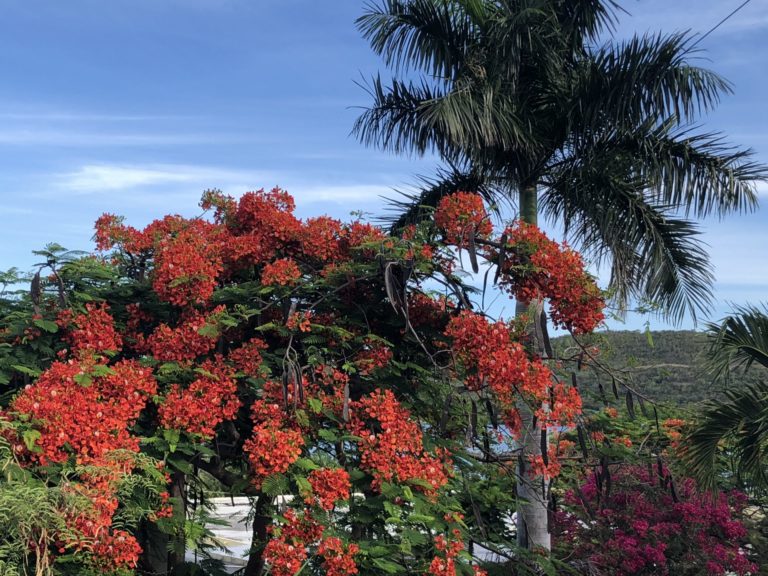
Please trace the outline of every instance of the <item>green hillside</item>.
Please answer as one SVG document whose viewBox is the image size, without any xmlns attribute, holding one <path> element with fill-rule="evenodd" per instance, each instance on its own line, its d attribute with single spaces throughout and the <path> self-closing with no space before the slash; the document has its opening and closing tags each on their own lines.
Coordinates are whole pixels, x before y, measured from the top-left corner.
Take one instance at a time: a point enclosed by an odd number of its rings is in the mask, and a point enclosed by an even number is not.
<svg viewBox="0 0 768 576">
<path fill-rule="evenodd" d="M 723 384 L 714 384 L 701 367 L 701 357 L 707 347 L 707 339 L 704 333 L 692 331 L 661 331 L 651 332 L 651 339 L 645 332 L 633 331 L 600 332 L 586 341 L 600 349 L 598 358 L 622 378 L 628 379 L 637 390 L 659 402 L 685 406 L 716 397 L 723 391 Z M 602 383 L 607 395 L 611 396 L 611 377 L 607 373 L 585 368 L 576 375 L 582 392 L 591 403 L 599 401 L 598 378 Z M 566 336 L 553 339 L 553 345 L 559 357 L 568 357 L 579 351 L 571 337 Z M 760 367 L 753 367 L 747 374 L 735 377 L 729 385 L 736 386 L 768 377 L 768 372 Z"/>
</svg>

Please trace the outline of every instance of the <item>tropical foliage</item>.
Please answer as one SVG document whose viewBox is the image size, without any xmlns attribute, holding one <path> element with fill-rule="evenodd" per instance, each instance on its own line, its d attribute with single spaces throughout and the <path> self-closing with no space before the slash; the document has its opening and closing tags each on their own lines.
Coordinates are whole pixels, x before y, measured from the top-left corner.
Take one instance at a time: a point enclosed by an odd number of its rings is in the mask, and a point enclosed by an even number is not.
<svg viewBox="0 0 768 576">
<path fill-rule="evenodd" d="M 361 31 L 395 74 L 389 86 L 378 77 L 369 86 L 374 102 L 354 126 L 362 141 L 399 152 L 437 152 L 449 168 L 404 202 L 390 232 L 359 220 L 296 217 L 294 198 L 277 188 L 232 198 L 214 190 L 203 194 L 200 217 L 163 216 L 140 229 L 109 213 L 95 223 L 95 253 L 71 253 L 54 243 L 35 253 L 43 260 L 29 277 L 11 268 L 0 281 L 0 576 L 90 574 L 222 574 L 208 501 L 212 495 L 246 495 L 252 538 L 242 576 L 433 574 L 754 574 L 762 549 L 746 549 L 750 525 L 744 518 L 766 489 L 768 390 L 762 381 L 730 390 L 693 424 L 657 404 L 631 377 L 603 360 L 594 330 L 603 324 L 607 300 L 624 309 L 631 297 L 647 302 L 672 321 L 707 309 L 712 279 L 707 256 L 688 217 L 719 216 L 756 207 L 754 183 L 768 173 L 744 151 L 694 126 L 730 86 L 714 73 L 695 65 L 688 35 L 646 35 L 618 44 L 601 40 L 616 22 L 614 1 L 382 0 L 357 21 Z M 768 314 L 747 306 L 709 330 L 708 370 L 718 383 L 768 362 Z M 486 315 L 465 275 L 464 263 L 516 302 L 514 320 Z M 579 252 L 546 236 L 537 226 L 539 213 L 559 222 L 586 256 L 611 268 L 610 290 L 601 292 Z M 518 204 L 519 220 L 500 222 L 507 201 Z M 551 346 L 547 321 L 571 335 Z"/>
<path fill-rule="evenodd" d="M 576 252 L 551 240 L 531 225 L 515 222 L 496 235 L 480 196 L 465 193 L 443 199 L 433 219 L 396 236 L 359 221 L 345 223 L 326 217 L 297 219 L 291 195 L 277 189 L 246 194 L 238 200 L 210 191 L 201 201 L 209 217 L 164 216 L 140 230 L 107 213 L 96 222 L 97 254 L 71 254 L 51 245 L 29 288 L 3 297 L 1 372 L 8 393 L 0 419 L 8 480 L 0 486 L 4 502 L 29 503 L 16 492 L 38 489 L 50 513 L 3 536 L 2 561 L 39 573 L 184 572 L 186 546 L 205 544 L 205 499 L 213 491 L 252 497 L 254 541 L 245 574 L 295 574 L 298 570 L 329 574 L 484 573 L 468 550 L 481 548 L 525 567 L 515 548 L 509 520 L 518 503 L 509 495 L 517 477 L 508 450 L 513 438 L 574 425 L 582 409 L 578 390 L 556 378 L 550 363 L 528 349 L 526 319 L 495 321 L 476 311 L 455 272 L 455 249 L 469 254 L 473 266 L 497 266 L 500 285 L 514 296 L 548 301 L 554 321 L 577 334 L 591 332 L 602 320 L 603 298 Z M 547 450 L 518 462 L 523 478 L 558 475 L 560 452 Z M 536 415 L 535 429 L 525 428 L 519 412 L 522 405 Z M 438 298 L 426 286 L 443 286 Z M 11 505 L 1 513 L 21 515 Z M 167 559 L 155 551 L 170 548 Z"/>
<path fill-rule="evenodd" d="M 358 118 L 354 130 L 362 142 L 397 152 L 436 152 L 451 169 L 428 183 L 422 192 L 397 205 L 396 227 L 419 219 L 425 205 L 434 207 L 443 195 L 466 187 L 499 204 L 517 200 L 521 221 L 537 225 L 539 212 L 562 225 L 571 241 L 594 262 L 610 264 L 610 293 L 621 312 L 631 299 L 650 302 L 674 322 L 708 309 L 713 276 L 695 225 L 679 214 L 698 217 L 754 209 L 756 202 L 754 183 L 768 174 L 765 167 L 750 160 L 750 151 L 730 148 L 718 134 L 700 132 L 694 127 L 697 116 L 710 110 L 730 87 L 721 77 L 692 63 L 690 38 L 684 34 L 641 36 L 618 44 L 602 40 L 615 23 L 615 1 L 570 2 L 515 0 L 383 0 L 370 6 L 357 25 L 394 74 L 388 86 L 377 76 L 368 87 L 374 104 Z M 531 503 L 523 506 L 517 527 L 521 543 L 550 547 L 545 508 Z M 525 436 L 522 449 L 533 454 L 540 452 L 535 438 Z M 524 486 L 517 492 L 532 501 Z M 519 313 L 530 304 L 519 300 Z"/>
<path fill-rule="evenodd" d="M 695 128 L 698 116 L 713 108 L 730 86 L 714 72 L 696 65 L 691 38 L 684 34 L 639 36 L 620 43 L 605 41 L 616 22 L 617 3 L 610 1 L 571 2 L 516 0 L 384 0 L 373 4 L 357 22 L 362 33 L 395 74 L 389 86 L 378 76 L 368 86 L 374 104 L 356 120 L 355 131 L 362 142 L 397 152 L 437 152 L 450 169 L 427 182 L 421 195 L 403 203 L 399 224 L 418 218 L 422 205 L 435 205 L 442 195 L 460 189 L 476 190 L 492 201 L 516 200 L 521 193 L 532 190 L 533 210 L 561 223 L 576 246 L 597 264 L 606 257 L 611 269 L 610 287 L 619 305 L 632 296 L 655 302 L 668 317 L 678 320 L 706 309 L 709 300 L 712 276 L 696 227 L 678 213 L 699 217 L 755 208 L 754 181 L 766 176 L 766 168 L 750 159 L 751 152 L 729 147 L 718 133 L 702 133 Z M 523 215 L 530 200 L 520 200 L 520 211 Z"/>
<path fill-rule="evenodd" d="M 566 553 L 581 560 L 595 573 L 625 576 L 636 575 L 662 575 L 747 574 L 752 573 L 758 568 L 749 560 L 743 546 L 748 531 L 738 518 L 746 504 L 746 496 L 740 493 L 720 494 L 714 499 L 708 494 L 698 492 L 692 478 L 674 478 L 665 466 L 624 465 L 613 472 L 610 484 L 596 474 L 588 476 L 584 484 L 566 493 L 564 502 L 571 511 L 560 513 L 558 524 L 561 538 L 558 543 Z"/>
<path fill-rule="evenodd" d="M 579 573 L 628 575 L 633 574 L 753 574 L 764 561 L 764 548 L 746 547 L 759 532 L 748 519 L 747 509 L 754 510 L 754 503 L 744 492 L 730 488 L 713 494 L 702 489 L 682 464 L 680 454 L 686 445 L 684 434 L 689 422 L 660 407 L 641 403 L 636 408 L 609 394 L 602 399 L 606 406 L 599 410 L 590 410 L 582 416 L 577 434 L 566 434 L 566 441 L 571 439 L 570 459 L 565 459 L 555 492 L 558 500 L 555 522 L 554 555 L 567 560 Z"/>
<path fill-rule="evenodd" d="M 742 372 L 768 366 L 768 318 L 765 310 L 754 306 L 744 306 L 735 308 L 734 314 L 727 317 L 719 324 L 710 324 L 708 333 L 710 344 L 708 355 L 708 366 L 714 378 L 734 381 L 734 385 L 726 390 L 724 399 L 707 405 L 688 437 L 688 448 L 685 453 L 686 461 L 704 486 L 711 489 L 717 485 L 719 473 L 725 472 L 727 477 L 735 477 L 737 483 L 762 490 L 768 487 L 766 451 L 768 447 L 768 437 L 766 433 L 768 422 L 768 383 L 763 379 L 748 385 L 738 382 Z"/>
</svg>

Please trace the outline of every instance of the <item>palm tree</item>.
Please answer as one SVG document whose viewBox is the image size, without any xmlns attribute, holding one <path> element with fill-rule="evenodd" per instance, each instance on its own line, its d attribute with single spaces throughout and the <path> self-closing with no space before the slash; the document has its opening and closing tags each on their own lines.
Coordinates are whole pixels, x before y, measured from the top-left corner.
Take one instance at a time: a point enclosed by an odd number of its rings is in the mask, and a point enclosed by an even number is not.
<svg viewBox="0 0 768 576">
<path fill-rule="evenodd" d="M 353 130 L 363 143 L 400 153 L 436 153 L 450 166 L 416 197 L 402 204 L 403 212 L 396 225 L 421 216 L 421 205 L 435 205 L 442 195 L 460 189 L 474 189 L 493 201 L 516 200 L 521 220 L 536 224 L 539 213 L 562 224 L 572 243 L 596 263 L 610 262 L 610 286 L 620 307 L 633 297 L 656 302 L 671 321 L 706 310 L 711 297 L 712 273 L 695 225 L 683 218 L 750 210 L 757 205 L 754 182 L 767 176 L 768 169 L 750 160 L 751 152 L 726 146 L 719 134 L 698 132 L 693 125 L 699 114 L 712 108 L 731 87 L 719 75 L 692 64 L 692 38 L 683 34 L 642 36 L 620 43 L 599 41 L 615 24 L 618 5 L 610 0 L 378 0 L 357 20 L 360 31 L 395 74 L 389 86 L 378 76 L 369 85 L 374 104 L 359 117 Z M 517 533 L 521 544 L 549 547 L 545 503 L 520 487 L 525 500 Z M 522 451 L 537 453 L 541 446 L 537 435 L 529 434 Z M 528 303 L 519 302 L 518 310 L 528 309 Z"/>
<path fill-rule="evenodd" d="M 768 382 L 763 380 L 755 384 L 726 390 L 724 400 L 709 403 L 685 442 L 685 461 L 692 473 L 705 488 L 714 489 L 717 482 L 718 462 L 724 446 L 738 478 L 752 489 L 768 489 Z M 761 309 L 753 305 L 735 308 L 734 314 L 727 317 L 719 324 L 708 324 L 710 344 L 707 356 L 709 370 L 717 382 L 729 380 L 736 374 L 746 372 L 755 363 L 768 369 L 768 308 Z"/>
<path fill-rule="evenodd" d="M 476 184 L 493 199 L 518 198 L 521 218 L 532 219 L 539 212 L 562 223 L 573 242 L 597 261 L 611 256 L 611 286 L 620 302 L 633 295 L 657 302 L 673 320 L 707 309 L 711 279 L 706 253 L 698 242 L 696 226 L 674 215 L 677 209 L 696 217 L 753 209 L 756 205 L 754 182 L 767 176 L 765 167 L 750 161 L 750 151 L 730 148 L 717 133 L 698 133 L 691 127 L 699 113 L 711 109 L 730 86 L 715 73 L 692 64 L 691 38 L 681 34 L 637 37 L 622 43 L 595 44 L 615 21 L 615 2 L 595 0 L 382 0 L 358 20 L 359 29 L 394 72 L 419 79 L 392 81 L 389 87 L 377 76 L 369 87 L 375 103 L 358 118 L 353 130 L 364 143 L 397 152 L 436 152 L 452 166 L 452 173 L 424 191 L 402 218 L 414 217 L 419 205 L 430 204 L 457 185 Z"/>
</svg>

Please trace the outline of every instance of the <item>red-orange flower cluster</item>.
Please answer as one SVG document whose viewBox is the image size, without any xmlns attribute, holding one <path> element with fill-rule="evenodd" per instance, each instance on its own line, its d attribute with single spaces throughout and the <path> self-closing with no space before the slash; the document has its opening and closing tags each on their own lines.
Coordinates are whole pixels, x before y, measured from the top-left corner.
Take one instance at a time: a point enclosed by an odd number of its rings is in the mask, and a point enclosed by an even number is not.
<svg viewBox="0 0 768 576">
<path fill-rule="evenodd" d="M 123 343 L 121 335 L 115 330 L 114 320 L 110 314 L 108 305 L 104 303 L 100 305 L 86 304 L 86 312 L 73 317 L 70 310 L 62 311 L 59 315 L 57 322 L 59 326 L 67 330 L 66 339 L 74 354 L 93 353 L 116 352 L 121 350 Z"/>
<path fill-rule="evenodd" d="M 540 454 L 529 454 L 528 457 L 529 466 L 528 473 L 531 478 L 542 477 L 548 481 L 560 474 L 561 470 L 561 457 L 574 447 L 574 442 L 561 439 L 556 442 L 552 443 L 548 446 L 546 459 Z"/>
<path fill-rule="evenodd" d="M 244 443 L 243 450 L 247 455 L 251 465 L 254 485 L 260 486 L 263 480 L 270 475 L 284 472 L 300 457 L 305 441 L 300 430 L 290 421 L 285 411 L 269 393 L 275 386 L 270 387 L 268 383 L 265 387 L 265 399 L 258 400 L 252 404 L 252 418 L 254 425 L 252 436 Z"/>
<path fill-rule="evenodd" d="M 91 552 L 90 562 L 96 567 L 105 571 L 135 567 L 142 549 L 134 537 L 126 531 L 112 529 L 112 519 L 118 507 L 117 491 L 119 482 L 133 468 L 133 452 L 138 452 L 138 438 L 131 435 L 130 429 L 143 409 L 148 398 L 156 392 L 157 385 L 151 370 L 132 360 L 123 360 L 110 367 L 86 357 L 78 361 L 56 362 L 12 402 L 11 413 L 15 419 L 29 422 L 37 433 L 30 451 L 20 443 L 15 446 L 25 461 L 43 465 L 62 462 L 72 459 L 79 465 L 85 465 L 78 482 L 68 481 L 62 485 L 63 490 L 87 499 L 91 505 L 75 513 L 67 511 L 65 520 L 72 532 L 60 536 L 62 549 Z"/>
<path fill-rule="evenodd" d="M 109 572 L 122 568 L 135 568 L 142 550 L 135 537 L 126 531 L 112 528 L 113 517 L 118 507 L 117 490 L 118 479 L 127 471 L 123 469 L 128 463 L 117 460 L 105 460 L 95 473 L 85 474 L 82 483 L 68 483 L 63 486 L 64 491 L 87 499 L 91 504 L 75 513 L 68 513 L 66 517 L 67 525 L 74 531 L 61 537 L 62 550 L 68 548 L 78 551 L 87 551 L 91 553 L 90 564 L 102 571 Z"/>
<path fill-rule="evenodd" d="M 323 565 L 326 576 L 347 576 L 358 574 L 358 569 L 354 557 L 359 551 L 359 545 L 352 543 L 345 545 L 339 538 L 333 537 L 326 537 L 320 543 L 318 547 L 318 553 L 324 560 Z"/>
<path fill-rule="evenodd" d="M 262 271 L 261 280 L 263 285 L 270 286 L 294 286 L 301 277 L 301 272 L 298 266 L 294 260 L 290 258 L 282 258 L 266 264 Z"/>
<path fill-rule="evenodd" d="M 67 362 L 56 362 L 38 378 L 35 384 L 25 389 L 12 403 L 12 412 L 26 415 L 35 425 L 39 435 L 35 441 L 36 449 L 29 457 L 42 464 L 50 462 L 62 462 L 72 455 L 85 462 L 94 462 L 110 451 L 118 449 L 138 450 L 138 439 L 130 435 L 129 429 L 142 410 L 148 397 L 155 393 L 157 385 L 150 369 L 143 367 L 135 361 L 122 361 L 109 368 L 102 366 L 71 360 Z M 93 373 L 95 369 L 100 369 L 97 376 Z"/>
<path fill-rule="evenodd" d="M 520 397 L 536 407 L 547 406 L 538 410 L 537 415 L 542 426 L 570 425 L 581 410 L 581 398 L 575 389 L 560 384 L 553 386 L 553 374 L 538 358 L 530 359 L 522 345 L 513 340 L 509 327 L 503 322 L 490 323 L 484 316 L 468 311 L 463 311 L 451 319 L 445 332 L 451 340 L 454 353 L 466 373 L 466 386 L 472 390 L 479 390 L 485 385 L 493 391 L 504 411 L 508 425 L 513 433 L 519 433 L 519 416 L 516 405 Z"/>
<path fill-rule="evenodd" d="M 97 250 L 104 251 L 109 250 L 117 244 L 128 242 L 138 233 L 134 228 L 123 226 L 123 218 L 112 214 L 105 213 L 96 220 L 95 227 L 95 233 L 94 237 Z"/>
<path fill-rule="evenodd" d="M 430 565 L 428 573 L 437 576 L 450 576 L 456 574 L 456 568 L 455 564 L 457 556 L 465 548 L 461 536 L 461 532 L 457 529 L 452 530 L 452 538 L 449 539 L 442 535 L 435 536 L 435 547 L 439 554 L 434 557 Z"/>
<path fill-rule="evenodd" d="M 366 348 L 355 355 L 354 362 L 356 368 L 361 376 L 368 376 L 380 368 L 386 367 L 392 359 L 393 355 L 390 348 L 380 343 L 370 343 Z"/>
<path fill-rule="evenodd" d="M 238 370 L 251 377 L 257 377 L 262 375 L 262 360 L 261 351 L 267 349 L 267 344 L 262 340 L 258 338 L 252 338 L 236 349 L 230 352 L 228 358 Z"/>
<path fill-rule="evenodd" d="M 434 214 L 435 225 L 444 232 L 447 243 L 462 247 L 466 246 L 470 237 L 488 237 L 493 231 L 493 227 L 490 221 L 482 198 L 477 194 L 465 192 L 457 192 L 440 199 Z"/>
<path fill-rule="evenodd" d="M 303 227 L 301 235 L 303 241 L 301 245 L 301 251 L 307 257 L 317 260 L 322 263 L 338 262 L 342 255 L 341 240 L 343 236 L 343 230 L 341 221 L 324 216 L 307 219 Z"/>
<path fill-rule="evenodd" d="M 226 220 L 230 234 L 225 246 L 225 259 L 235 268 L 268 262 L 274 258 L 279 250 L 291 247 L 297 243 L 301 230 L 301 222 L 294 216 L 295 203 L 291 195 L 277 187 L 268 192 L 262 190 L 246 193 L 240 198 L 233 215 Z"/>
<path fill-rule="evenodd" d="M 301 332 L 310 332 L 311 328 L 312 312 L 308 311 L 306 312 L 297 312 L 290 315 L 286 323 L 286 327 L 292 330 L 297 330 Z"/>
<path fill-rule="evenodd" d="M 449 481 L 445 463 L 439 458 L 431 455 L 424 450 L 422 439 L 422 433 L 417 424 L 412 421 L 408 410 L 402 407 L 390 390 L 377 389 L 372 393 L 350 404 L 350 430 L 361 439 L 357 442 L 361 453 L 361 467 L 374 475 L 374 485 L 379 485 L 383 481 L 397 481 L 406 484 L 409 480 L 418 479 L 430 484 L 432 489 L 418 488 L 432 495 Z"/>
<path fill-rule="evenodd" d="M 230 369 L 222 364 L 220 357 L 213 361 L 207 361 L 201 364 L 201 369 L 206 375 L 195 380 L 185 389 L 176 384 L 172 385 L 160 406 L 158 412 L 160 423 L 164 428 L 181 430 L 207 438 L 213 437 L 217 426 L 222 422 L 233 419 L 241 404 L 237 394 L 237 384 Z"/>
<path fill-rule="evenodd" d="M 332 510 L 337 502 L 348 500 L 350 495 L 350 477 L 346 470 L 342 469 L 332 469 L 322 468 L 311 472 L 308 478 L 309 483 L 312 487 L 312 494 L 307 496 L 305 500 L 309 504 L 317 501 L 320 507 L 326 510 Z"/>
<path fill-rule="evenodd" d="M 138 353 L 145 353 L 147 350 L 147 339 L 144 333 L 144 329 L 153 319 L 151 314 L 145 310 L 137 303 L 126 305 L 126 312 L 128 316 L 126 323 L 125 336 L 126 347 Z"/>
<path fill-rule="evenodd" d="M 142 549 L 134 536 L 123 530 L 112 530 L 114 531 L 100 533 L 91 551 L 94 557 L 93 561 L 94 565 L 108 573 L 120 568 L 136 568 Z"/>
<path fill-rule="evenodd" d="M 220 246 L 214 235 L 216 230 L 209 224 L 203 221 L 196 220 L 173 237 L 165 239 L 156 246 L 153 287 L 159 298 L 181 307 L 193 304 L 202 304 L 208 301 L 212 295 L 223 266 Z"/>
<path fill-rule="evenodd" d="M 505 260 L 499 282 L 520 301 L 529 302 L 538 299 L 548 299 L 551 306 L 551 316 L 554 324 L 568 328 L 577 333 L 592 332 L 604 319 L 603 311 L 605 302 L 599 289 L 594 280 L 585 270 L 581 256 L 566 245 L 561 245 L 551 240 L 535 226 L 519 222 L 505 230 L 510 256 Z"/>
<path fill-rule="evenodd" d="M 302 567 L 307 558 L 307 547 L 316 544 L 322 535 L 322 528 L 311 516 L 307 510 L 300 517 L 294 510 L 290 509 L 284 513 L 285 523 L 279 528 L 279 533 L 274 535 L 265 548 L 264 557 L 270 566 L 270 574 L 277 576 L 295 576 Z"/>
<path fill-rule="evenodd" d="M 177 327 L 172 328 L 165 324 L 160 324 L 147 340 L 148 347 L 157 360 L 183 362 L 190 361 L 213 350 L 216 343 L 215 339 L 207 335 L 200 334 L 200 330 L 207 325 L 214 315 L 223 311 L 224 307 L 218 307 L 208 316 L 193 312 L 186 316 Z"/>
</svg>

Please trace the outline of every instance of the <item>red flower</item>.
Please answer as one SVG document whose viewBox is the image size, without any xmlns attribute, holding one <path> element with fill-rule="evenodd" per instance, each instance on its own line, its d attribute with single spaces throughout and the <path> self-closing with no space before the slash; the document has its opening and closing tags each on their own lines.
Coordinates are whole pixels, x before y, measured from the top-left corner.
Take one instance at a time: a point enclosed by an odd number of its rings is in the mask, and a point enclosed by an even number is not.
<svg viewBox="0 0 768 576">
<path fill-rule="evenodd" d="M 147 340 L 147 345 L 156 359 L 162 361 L 174 361 L 181 362 L 190 361 L 213 350 L 216 343 L 215 338 L 208 335 L 200 334 L 200 330 L 213 320 L 216 314 L 224 311 L 224 306 L 216 308 L 207 316 L 194 312 L 185 316 L 177 327 L 172 328 L 165 324 L 159 325 Z"/>
<path fill-rule="evenodd" d="M 489 219 L 481 196 L 473 193 L 463 192 L 456 192 L 441 199 L 437 206 L 434 216 L 436 226 L 444 232 L 447 243 L 462 247 L 466 246 L 470 237 L 487 237 L 493 232 L 493 226 Z"/>
<path fill-rule="evenodd" d="M 297 330 L 301 332 L 311 332 L 311 321 L 313 314 L 310 310 L 306 312 L 295 312 L 289 317 L 286 323 L 286 327 L 292 330 Z"/>
<path fill-rule="evenodd" d="M 161 425 L 166 428 L 181 430 L 207 438 L 214 437 L 215 429 L 220 423 L 234 418 L 241 404 L 237 394 L 237 386 L 231 370 L 221 363 L 221 358 L 201 363 L 201 369 L 209 374 L 197 379 L 184 389 L 174 384 L 159 407 L 158 414 Z"/>
<path fill-rule="evenodd" d="M 263 267 L 261 280 L 263 285 L 270 286 L 292 286 L 296 284 L 301 277 L 301 272 L 295 261 L 289 258 L 283 258 L 267 264 Z"/>
<path fill-rule="evenodd" d="M 240 198 L 236 209 L 230 207 L 231 217 L 227 219 L 230 236 L 224 247 L 225 259 L 233 269 L 250 265 L 268 262 L 273 259 L 279 250 L 293 248 L 299 240 L 301 232 L 301 223 L 294 215 L 295 204 L 291 195 L 277 187 L 268 192 L 262 190 L 246 193 Z"/>
<path fill-rule="evenodd" d="M 307 558 L 307 547 L 315 544 L 321 538 L 322 527 L 318 525 L 307 511 L 299 517 L 294 510 L 289 509 L 284 513 L 285 523 L 276 530 L 272 530 L 278 532 L 275 537 L 268 542 L 264 552 L 264 558 L 270 566 L 270 574 L 277 576 L 294 576 L 302 567 Z"/>
<path fill-rule="evenodd" d="M 354 557 L 359 551 L 359 547 L 353 543 L 345 545 L 339 538 L 333 537 L 326 537 L 320 543 L 318 550 L 318 554 L 324 558 L 323 564 L 326 576 L 347 576 L 357 574 L 358 570 L 355 562 Z"/>
<path fill-rule="evenodd" d="M 267 344 L 262 340 L 258 338 L 252 338 L 246 342 L 240 347 L 230 352 L 228 358 L 238 370 L 244 373 L 248 376 L 255 377 L 262 375 L 262 362 L 261 351 L 267 349 Z"/>
<path fill-rule="evenodd" d="M 585 270 L 581 256 L 566 245 L 560 245 L 548 238 L 536 227 L 519 221 L 505 230 L 509 255 L 503 266 L 500 283 L 520 301 L 529 302 L 538 299 L 549 299 L 553 323 L 570 329 L 577 333 L 592 332 L 604 319 L 603 311 L 605 303 L 601 293 L 594 280 Z"/>
<path fill-rule="evenodd" d="M 486 386 L 493 391 L 507 416 L 507 423 L 513 433 L 518 432 L 519 417 L 516 406 L 518 399 L 522 398 L 535 405 L 550 405 L 549 409 L 537 413 L 541 426 L 569 425 L 581 411 L 581 398 L 575 389 L 560 384 L 553 387 L 553 377 L 549 368 L 538 358 L 530 359 L 522 345 L 514 341 L 509 326 L 502 322 L 490 323 L 484 316 L 468 311 L 463 311 L 451 319 L 445 333 L 451 340 L 454 353 L 466 375 L 466 386 L 473 391 Z"/>
<path fill-rule="evenodd" d="M 275 404 L 267 406 L 260 402 L 255 402 L 253 406 L 253 415 L 255 424 L 252 435 L 244 444 L 243 449 L 248 456 L 252 469 L 254 485 L 260 486 L 263 479 L 273 474 L 285 472 L 300 456 L 305 442 L 302 433 L 298 430 L 286 427 L 281 409 Z M 270 414 L 269 419 L 263 418 L 266 414 Z"/>
<path fill-rule="evenodd" d="M 303 545 L 290 543 L 280 539 L 274 539 L 269 541 L 264 551 L 264 556 L 270 567 L 270 574 L 277 576 L 295 576 L 302 568 L 307 558 L 307 552 Z"/>
<path fill-rule="evenodd" d="M 305 501 L 309 504 L 316 500 L 322 509 L 329 510 L 333 509 L 337 501 L 348 500 L 350 495 L 350 481 L 349 474 L 343 469 L 327 469 L 323 468 L 311 472 L 308 479 L 312 487 L 312 494 L 306 497 Z"/>
<path fill-rule="evenodd" d="M 385 367 L 391 362 L 393 355 L 390 348 L 380 343 L 372 343 L 366 344 L 366 348 L 355 355 L 354 359 L 354 363 L 361 376 L 369 376 L 378 369 Z"/>
<path fill-rule="evenodd" d="M 307 219 L 302 229 L 301 235 L 302 239 L 301 252 L 307 257 L 317 260 L 321 263 L 327 263 L 339 261 L 342 255 L 342 225 L 340 221 L 328 217 L 323 216 Z"/>
<path fill-rule="evenodd" d="M 121 530 L 115 530 L 109 533 L 104 532 L 99 535 L 91 550 L 93 555 L 93 561 L 96 566 L 107 571 L 111 571 L 120 568 L 136 568 L 142 549 L 133 535 Z"/>
<path fill-rule="evenodd" d="M 63 328 L 68 329 L 66 339 L 74 353 L 91 353 L 120 352 L 123 342 L 121 335 L 115 330 L 113 317 L 109 314 L 109 307 L 105 302 L 99 305 L 86 304 L 86 313 L 77 315 L 73 319 L 70 309 L 61 312 L 57 323 Z"/>
<path fill-rule="evenodd" d="M 40 435 L 35 442 L 39 450 L 30 454 L 30 458 L 44 464 L 48 462 L 64 462 L 72 453 L 82 461 L 95 461 L 114 449 L 138 451 L 138 439 L 132 436 L 129 430 L 142 410 L 148 397 L 155 393 L 157 386 L 149 368 L 144 368 L 134 361 L 122 361 L 108 369 L 100 369 L 95 373 L 96 366 L 92 363 L 70 361 L 66 363 L 56 362 L 12 402 L 12 412 L 25 415 L 34 422 Z"/>
<path fill-rule="evenodd" d="M 440 535 L 435 536 L 435 547 L 439 554 L 434 557 L 427 573 L 437 576 L 455 576 L 456 572 L 455 563 L 459 553 L 463 551 L 464 546 L 459 529 L 454 529 L 450 538 Z"/>
<path fill-rule="evenodd" d="M 361 467 L 373 474 L 375 486 L 384 481 L 393 481 L 406 482 L 411 479 L 420 479 L 431 485 L 432 489 L 418 488 L 430 495 L 435 496 L 438 490 L 448 482 L 447 463 L 438 458 L 427 453 L 423 447 L 421 430 L 412 420 L 408 411 L 400 405 L 390 390 L 377 390 L 355 402 L 350 403 L 350 428 L 355 435 L 359 437 L 358 446 L 361 453 Z"/>
<path fill-rule="evenodd" d="M 202 221 L 195 221 L 174 236 L 163 240 L 156 246 L 155 265 L 153 276 L 153 287 L 159 298 L 178 306 L 185 306 L 193 304 L 202 304 L 210 300 L 223 268 L 221 246 L 215 235 L 215 229 L 209 224 Z"/>
</svg>

